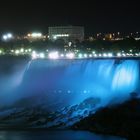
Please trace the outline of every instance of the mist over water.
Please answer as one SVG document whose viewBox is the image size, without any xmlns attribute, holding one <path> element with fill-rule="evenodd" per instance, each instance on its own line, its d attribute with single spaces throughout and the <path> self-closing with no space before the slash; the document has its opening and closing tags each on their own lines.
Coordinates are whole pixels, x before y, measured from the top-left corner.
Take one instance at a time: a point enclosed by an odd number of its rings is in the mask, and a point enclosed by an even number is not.
<svg viewBox="0 0 140 140">
<path fill-rule="evenodd" d="M 3 59 L 0 62 L 0 104 L 5 105 L 10 104 L 23 98 L 27 98 L 35 96 L 35 97 L 40 98 L 40 102 L 42 102 L 51 107 L 51 110 L 61 108 L 66 106 L 78 104 L 86 99 L 90 97 L 99 97 L 101 100 L 101 106 L 107 105 L 110 101 L 114 99 L 119 102 L 120 101 L 126 100 L 130 97 L 130 93 L 135 92 L 139 94 L 140 69 L 140 65 L 139 60 L 115 60 L 111 59 L 97 60 L 88 59 L 82 60 L 43 60 L 40 59 L 36 60 L 29 60 L 31 61 L 24 60 L 20 60 L 17 64 L 17 60 L 7 60 L 5 64 Z M 57 102 L 60 105 L 56 107 Z M 31 101 L 33 105 L 36 103 Z"/>
</svg>

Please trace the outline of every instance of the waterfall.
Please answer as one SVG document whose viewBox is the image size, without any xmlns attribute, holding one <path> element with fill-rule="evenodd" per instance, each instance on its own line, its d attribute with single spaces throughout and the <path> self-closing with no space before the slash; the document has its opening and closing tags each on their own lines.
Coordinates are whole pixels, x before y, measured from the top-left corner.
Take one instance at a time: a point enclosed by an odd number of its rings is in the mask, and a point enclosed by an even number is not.
<svg viewBox="0 0 140 140">
<path fill-rule="evenodd" d="M 89 59 L 82 60 L 36 60 L 30 61 L 22 66 L 23 70 L 14 76 L 14 81 L 18 81 L 17 88 L 14 92 L 10 93 L 10 96 L 13 96 L 12 99 L 15 98 L 17 99 L 25 97 L 34 96 L 40 96 L 40 97 L 45 95 L 47 97 L 46 104 L 53 104 L 56 102 L 61 102 L 63 106 L 73 105 L 81 102 L 86 99 L 90 97 L 98 97 L 107 102 L 115 97 L 120 98 L 124 97 L 125 98 L 129 97 L 130 93 L 135 92 L 139 93 L 139 86 L 140 74 L 139 76 L 140 71 L 139 60 L 124 60 L 119 62 L 114 59 L 95 60 Z M 12 80 L 11 83 L 12 85 Z"/>
</svg>

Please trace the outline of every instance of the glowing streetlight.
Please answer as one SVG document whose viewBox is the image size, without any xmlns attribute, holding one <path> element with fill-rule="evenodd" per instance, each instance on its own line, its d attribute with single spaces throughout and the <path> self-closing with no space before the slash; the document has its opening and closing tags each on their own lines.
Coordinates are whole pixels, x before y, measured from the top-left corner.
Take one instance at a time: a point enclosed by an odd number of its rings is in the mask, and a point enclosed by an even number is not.
<svg viewBox="0 0 140 140">
<path fill-rule="evenodd" d="M 108 57 L 112 57 L 114 55 L 112 53 L 108 53 Z"/>
<path fill-rule="evenodd" d="M 15 50 L 15 53 L 16 55 L 19 54 L 19 50 Z"/>
<path fill-rule="evenodd" d="M 120 57 L 122 56 L 121 53 L 117 53 L 117 56 Z"/>
<path fill-rule="evenodd" d="M 88 55 L 86 54 L 84 54 L 84 56 L 86 59 Z"/>
<path fill-rule="evenodd" d="M 34 51 L 33 50 L 31 57 L 32 55 L 32 59 L 36 59 L 38 56 L 36 52 Z"/>
<path fill-rule="evenodd" d="M 90 59 L 92 56 L 92 54 L 89 54 Z"/>
<path fill-rule="evenodd" d="M 44 53 L 40 53 L 39 56 L 39 57 L 43 59 L 44 57 L 45 59 L 45 54 Z"/>
<path fill-rule="evenodd" d="M 8 34 L 4 34 L 2 37 L 2 39 L 6 41 L 14 37 L 13 36 L 11 33 L 6 33 Z"/>
<path fill-rule="evenodd" d="M 67 53 L 66 56 L 67 58 L 72 59 L 75 57 L 74 53 Z"/>
<path fill-rule="evenodd" d="M 8 33 L 7 36 L 8 38 L 12 38 L 12 34 L 10 33 Z"/>
<path fill-rule="evenodd" d="M 23 47 L 22 49 L 21 47 L 20 52 L 23 53 L 24 51 Z"/>
<path fill-rule="evenodd" d="M 58 59 L 59 57 L 58 52 L 52 52 L 50 53 L 49 53 L 48 57 L 51 59 Z"/>
<path fill-rule="evenodd" d="M 104 52 L 103 57 L 107 57 L 107 54 L 105 53 Z"/>
<path fill-rule="evenodd" d="M 80 53 L 78 56 L 78 58 L 82 58 L 82 54 Z"/>
<path fill-rule="evenodd" d="M 59 55 L 62 57 L 64 57 L 64 54 Z"/>
</svg>

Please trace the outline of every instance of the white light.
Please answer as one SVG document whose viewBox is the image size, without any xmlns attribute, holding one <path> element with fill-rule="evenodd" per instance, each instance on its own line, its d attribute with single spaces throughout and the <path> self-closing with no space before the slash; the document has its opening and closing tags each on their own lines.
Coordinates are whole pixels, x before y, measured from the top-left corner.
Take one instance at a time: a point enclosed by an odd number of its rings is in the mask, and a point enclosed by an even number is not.
<svg viewBox="0 0 140 140">
<path fill-rule="evenodd" d="M 94 54 L 95 54 L 95 51 L 91 52 Z"/>
<path fill-rule="evenodd" d="M 32 59 L 36 59 L 38 55 L 37 54 L 34 50 L 32 53 Z"/>
<path fill-rule="evenodd" d="M 132 52 L 131 54 L 130 52 L 130 56 L 133 56 Z"/>
<path fill-rule="evenodd" d="M 101 55 L 103 54 L 99 54 L 99 57 L 103 56 Z"/>
<path fill-rule="evenodd" d="M 87 54 L 84 54 L 84 57 L 87 58 Z"/>
<path fill-rule="evenodd" d="M 121 53 L 117 53 L 117 56 L 120 57 L 121 57 Z"/>
<path fill-rule="evenodd" d="M 68 34 L 57 34 L 53 36 L 57 37 L 68 37 L 70 35 Z"/>
<path fill-rule="evenodd" d="M 124 53 L 121 55 L 125 57 L 127 55 Z"/>
<path fill-rule="evenodd" d="M 7 35 L 3 35 L 3 39 L 6 40 L 8 39 Z"/>
<path fill-rule="evenodd" d="M 56 34 L 55 36 L 54 34 L 53 39 L 56 40 L 57 38 Z"/>
<path fill-rule="evenodd" d="M 103 57 L 107 57 L 107 54 L 105 53 L 104 52 Z"/>
<path fill-rule="evenodd" d="M 50 54 L 48 55 L 50 59 L 58 59 L 59 57 L 58 52 L 50 52 L 52 53 L 48 53 Z"/>
<path fill-rule="evenodd" d="M 12 38 L 12 34 L 10 33 L 3 35 L 2 39 L 3 37 L 3 41 L 4 39 L 5 41 Z"/>
<path fill-rule="evenodd" d="M 114 55 L 112 53 L 108 53 L 108 57 L 112 57 Z"/>
<path fill-rule="evenodd" d="M 0 55 L 2 53 L 1 49 L 0 51 Z"/>
<path fill-rule="evenodd" d="M 89 54 L 90 59 L 92 56 L 92 54 Z"/>
<path fill-rule="evenodd" d="M 82 54 L 80 54 L 79 53 L 78 58 L 82 58 Z"/>
<path fill-rule="evenodd" d="M 69 53 L 65 55 L 67 56 L 66 57 L 70 59 L 73 59 L 75 57 L 74 53 Z"/>
<path fill-rule="evenodd" d="M 23 53 L 24 51 L 23 47 L 22 49 L 21 47 L 20 52 Z"/>
<path fill-rule="evenodd" d="M 15 54 L 19 54 L 19 50 L 15 50 Z"/>
<path fill-rule="evenodd" d="M 94 54 L 94 57 L 97 57 L 97 54 Z"/>
<path fill-rule="evenodd" d="M 8 38 L 12 38 L 12 34 L 10 33 L 8 33 L 7 36 Z"/>
<path fill-rule="evenodd" d="M 72 42 L 70 42 L 68 43 L 69 47 L 72 45 Z"/>
<path fill-rule="evenodd" d="M 33 50 L 29 49 L 27 50 L 30 52 Z"/>
<path fill-rule="evenodd" d="M 62 57 L 64 57 L 64 54 L 59 55 Z"/>
<path fill-rule="evenodd" d="M 42 33 L 32 33 L 31 36 L 35 38 L 43 36 L 42 35 Z"/>
<path fill-rule="evenodd" d="M 44 57 L 45 59 L 45 57 L 44 53 L 40 53 L 39 56 L 39 57 L 43 59 Z"/>
</svg>

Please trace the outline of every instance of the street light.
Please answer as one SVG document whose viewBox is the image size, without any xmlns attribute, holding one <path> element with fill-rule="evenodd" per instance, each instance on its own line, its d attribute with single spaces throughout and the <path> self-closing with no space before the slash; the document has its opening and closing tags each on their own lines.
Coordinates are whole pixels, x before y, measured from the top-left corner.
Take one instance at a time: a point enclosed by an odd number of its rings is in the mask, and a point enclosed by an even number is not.
<svg viewBox="0 0 140 140">
<path fill-rule="evenodd" d="M 8 34 L 4 34 L 2 37 L 3 40 L 6 41 L 13 38 L 13 35 L 10 33 L 6 33 Z"/>
</svg>

